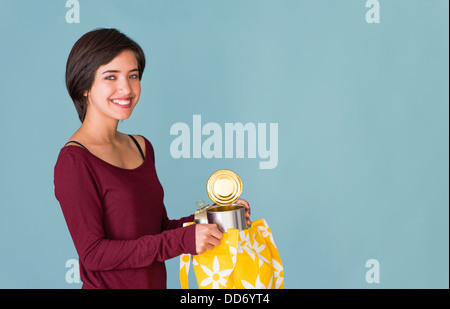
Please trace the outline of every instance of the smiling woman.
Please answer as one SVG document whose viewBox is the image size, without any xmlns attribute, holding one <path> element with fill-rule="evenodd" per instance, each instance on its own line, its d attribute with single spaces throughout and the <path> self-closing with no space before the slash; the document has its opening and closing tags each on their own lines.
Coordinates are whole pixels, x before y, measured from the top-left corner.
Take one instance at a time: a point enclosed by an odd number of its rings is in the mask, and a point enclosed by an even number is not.
<svg viewBox="0 0 450 309">
<path fill-rule="evenodd" d="M 82 124 L 60 151 L 54 170 L 55 195 L 61 206 L 68 227 L 79 256 L 80 277 L 84 288 L 166 288 L 166 271 L 164 261 L 182 254 L 197 254 L 218 245 L 222 234 L 215 225 L 200 224 L 184 227 L 182 223 L 194 221 L 193 215 L 176 220 L 169 220 L 163 200 L 164 192 L 156 174 L 153 146 L 144 136 L 125 134 L 117 131 L 119 120 L 128 119 L 139 100 L 141 89 L 140 83 L 145 65 L 145 57 L 139 45 L 115 29 L 97 29 L 86 34 L 76 42 L 68 58 L 66 69 L 66 84 Z"/>
<path fill-rule="evenodd" d="M 85 117 L 96 118 L 97 122 L 99 117 L 123 120 L 129 118 L 139 99 L 141 91 L 136 58 L 133 52 L 129 50 L 125 50 L 120 53 L 109 63 L 99 67 L 95 76 L 94 82 L 89 90 L 84 91 L 83 95 L 87 98 L 87 109 Z"/>
<path fill-rule="evenodd" d="M 110 63 L 117 56 L 125 50 L 130 51 L 134 54 L 135 59 L 131 60 L 127 57 L 136 66 L 132 71 L 134 76 L 141 80 L 145 66 L 145 57 L 143 52 L 139 45 L 132 40 L 115 29 L 98 29 L 90 32 L 81 37 L 74 45 L 68 57 L 66 68 L 66 87 L 74 103 L 78 113 L 79 118 L 83 123 L 86 113 L 88 100 L 86 95 L 101 71 L 105 73 L 111 70 L 110 74 L 115 74 L 120 73 L 114 68 L 114 65 L 122 64 L 116 62 L 122 62 L 115 59 L 115 63 Z M 114 75 L 106 77 L 114 79 Z"/>
</svg>

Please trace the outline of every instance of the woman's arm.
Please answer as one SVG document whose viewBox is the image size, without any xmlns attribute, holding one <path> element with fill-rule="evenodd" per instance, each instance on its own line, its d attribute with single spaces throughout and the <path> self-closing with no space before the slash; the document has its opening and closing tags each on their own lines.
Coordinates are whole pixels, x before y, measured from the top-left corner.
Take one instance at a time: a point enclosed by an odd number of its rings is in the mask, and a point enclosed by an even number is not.
<svg viewBox="0 0 450 309">
<path fill-rule="evenodd" d="M 194 222 L 194 215 L 186 216 L 188 217 L 183 217 L 177 220 L 171 220 L 167 217 L 167 213 L 165 207 L 164 210 L 164 218 L 162 222 L 162 230 L 164 230 L 164 231 L 173 229 L 177 228 L 182 227 L 184 223 L 190 222 Z"/>
<path fill-rule="evenodd" d="M 128 240 L 112 240 L 107 238 L 103 226 L 103 209 L 99 192 L 93 175 L 87 165 L 79 155 L 72 153 L 63 153 L 58 159 L 54 173 L 55 194 L 60 204 L 81 263 L 89 270 L 105 270 L 146 267 L 156 261 L 164 261 L 184 253 L 196 254 L 195 233 L 195 224 L 184 228 L 175 226 L 171 229 L 156 235 L 146 235 L 136 239 Z"/>
</svg>

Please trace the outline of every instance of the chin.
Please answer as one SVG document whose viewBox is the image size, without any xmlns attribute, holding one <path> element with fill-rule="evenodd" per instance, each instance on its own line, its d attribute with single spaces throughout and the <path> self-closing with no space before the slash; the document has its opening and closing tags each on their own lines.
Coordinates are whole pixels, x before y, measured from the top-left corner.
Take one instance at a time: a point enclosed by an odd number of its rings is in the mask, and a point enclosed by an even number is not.
<svg viewBox="0 0 450 309">
<path fill-rule="evenodd" d="M 117 117 L 117 120 L 125 120 L 129 118 L 130 118 L 131 115 L 129 115 L 125 116 Z"/>
</svg>

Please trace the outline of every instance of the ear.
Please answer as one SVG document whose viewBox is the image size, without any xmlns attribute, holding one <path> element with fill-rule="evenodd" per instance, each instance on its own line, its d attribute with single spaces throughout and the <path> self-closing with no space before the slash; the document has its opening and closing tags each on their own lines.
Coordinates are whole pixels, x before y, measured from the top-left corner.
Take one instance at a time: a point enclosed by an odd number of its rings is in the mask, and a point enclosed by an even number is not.
<svg viewBox="0 0 450 309">
<path fill-rule="evenodd" d="M 86 108 L 90 103 L 89 104 L 90 99 L 89 97 L 90 95 L 90 94 L 88 90 L 87 90 L 83 92 L 83 96 L 85 97 Z"/>
</svg>

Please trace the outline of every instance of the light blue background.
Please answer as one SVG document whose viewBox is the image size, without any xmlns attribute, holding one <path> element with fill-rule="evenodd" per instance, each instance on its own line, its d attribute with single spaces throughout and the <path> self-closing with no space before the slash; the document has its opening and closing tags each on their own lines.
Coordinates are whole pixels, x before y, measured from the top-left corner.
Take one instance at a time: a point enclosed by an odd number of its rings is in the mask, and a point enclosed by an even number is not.
<svg viewBox="0 0 450 309">
<path fill-rule="evenodd" d="M 136 40 L 144 49 L 148 62 L 143 78 L 141 99 L 132 117 L 119 125 L 119 131 L 145 135 L 155 147 L 157 171 L 165 191 L 165 203 L 171 219 L 193 213 L 197 199 L 207 200 L 205 181 L 216 169 L 229 168 L 241 175 L 244 187 L 242 196 L 252 204 L 252 219 L 265 218 L 272 230 L 285 268 L 285 288 L 449 288 L 449 282 L 449 117 L 449 39 L 448 0 L 380 0 L 380 24 L 367 24 L 365 0 L 257 0 L 120 1 L 116 0 L 81 1 L 81 20 L 79 24 L 67 24 L 65 1 L 0 0 L 1 67 L 0 176 L 0 288 L 80 288 L 81 284 L 66 284 L 66 259 L 78 258 L 53 190 L 53 169 L 59 150 L 80 124 L 64 83 L 65 62 L 72 46 L 81 35 L 97 27 L 115 27 Z M 178 122 L 192 123 L 192 114 L 201 114 L 203 123 L 246 122 L 279 124 L 279 163 L 274 170 L 259 170 L 258 159 L 173 159 L 169 153 L 171 124 Z M 380 284 L 368 284 L 365 279 L 367 259 L 377 259 L 380 263 Z M 167 261 L 169 288 L 179 288 L 179 259 Z"/>
</svg>

